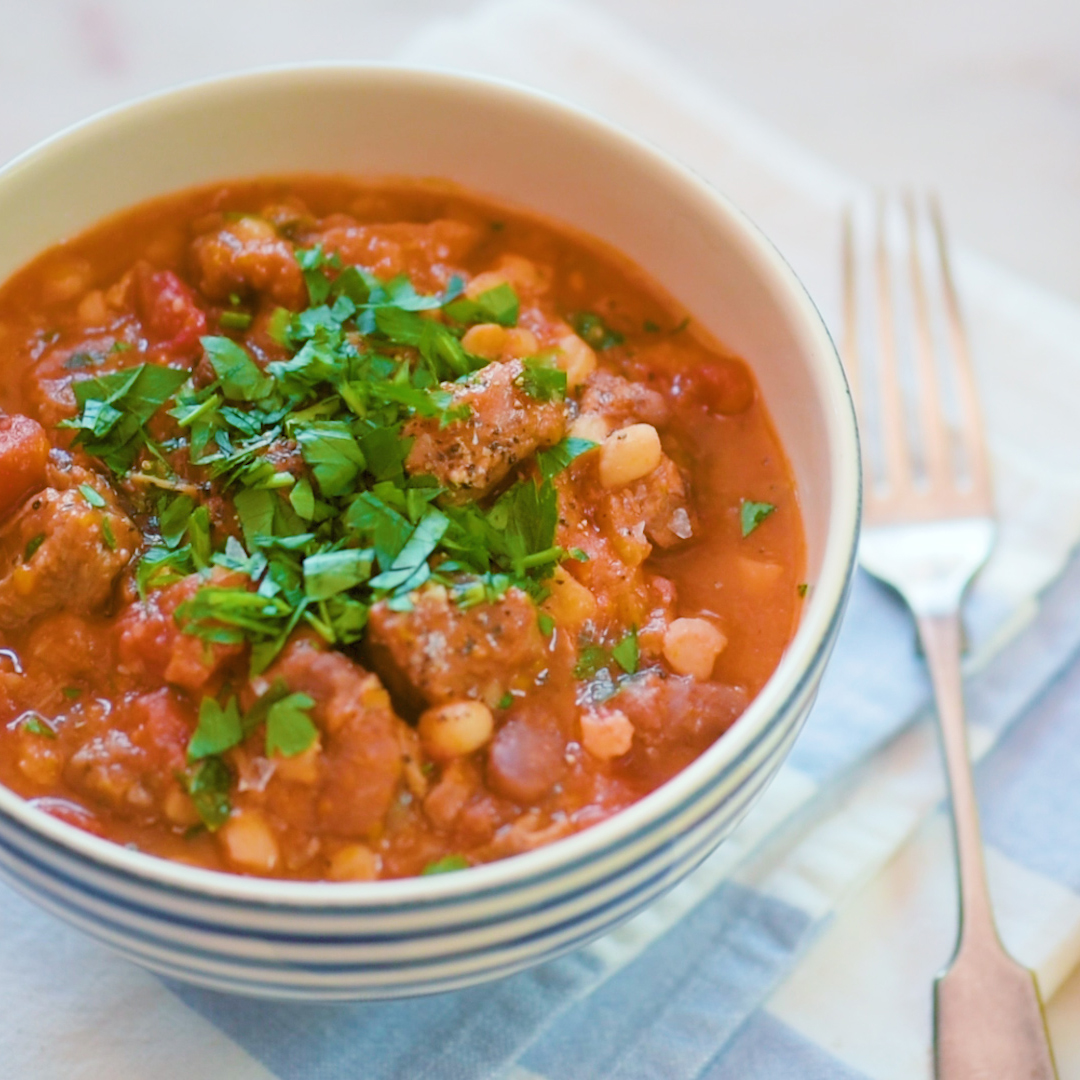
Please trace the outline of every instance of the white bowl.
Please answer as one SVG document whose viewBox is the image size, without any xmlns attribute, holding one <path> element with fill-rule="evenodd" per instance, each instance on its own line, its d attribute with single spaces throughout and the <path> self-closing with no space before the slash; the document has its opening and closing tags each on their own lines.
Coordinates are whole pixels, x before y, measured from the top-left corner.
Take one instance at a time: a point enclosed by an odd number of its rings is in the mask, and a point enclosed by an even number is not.
<svg viewBox="0 0 1080 1080">
<path fill-rule="evenodd" d="M 218 180 L 302 172 L 443 178 L 575 226 L 613 245 L 639 264 L 714 334 L 751 363 L 795 472 L 807 538 L 809 597 L 800 627 L 772 678 L 732 729 L 690 766 L 654 793 L 602 824 L 533 852 L 455 874 L 374 883 L 334 884 L 255 879 L 196 869 L 123 848 L 66 825 L 0 788 L 0 873 L 14 887 L 140 964 L 170 976 L 226 991 L 285 998 L 386 998 L 452 989 L 511 973 L 571 950 L 615 927 L 685 876 L 729 834 L 776 772 L 807 715 L 835 638 L 853 568 L 859 513 L 859 455 L 850 396 L 832 342 L 804 288 L 768 241 L 722 195 L 648 144 L 553 98 L 494 80 L 383 66 L 334 64 L 268 70 L 193 85 L 102 114 L 49 140 L 0 170 L 0 281 L 43 249 L 117 211 L 166 192 Z"/>
</svg>

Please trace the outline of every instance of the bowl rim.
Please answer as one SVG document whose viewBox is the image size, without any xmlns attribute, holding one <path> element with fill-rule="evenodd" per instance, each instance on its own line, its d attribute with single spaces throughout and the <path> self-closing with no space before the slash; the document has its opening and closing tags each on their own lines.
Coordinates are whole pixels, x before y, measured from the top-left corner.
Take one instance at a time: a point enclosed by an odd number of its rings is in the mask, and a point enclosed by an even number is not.
<svg viewBox="0 0 1080 1080">
<path fill-rule="evenodd" d="M 696 210 L 709 210 L 739 232 L 741 241 L 753 250 L 758 271 L 784 300 L 801 338 L 814 344 L 803 355 L 822 394 L 833 494 L 821 567 L 795 634 L 766 684 L 728 731 L 674 777 L 627 808 L 590 827 L 529 852 L 469 868 L 468 872 L 366 882 L 303 881 L 257 877 L 196 867 L 125 847 L 58 820 L 0 784 L 0 814 L 55 848 L 138 883 L 217 901 L 326 911 L 417 908 L 502 893 L 563 874 L 618 851 L 697 801 L 716 779 L 739 763 L 783 720 L 815 672 L 834 638 L 854 573 L 861 508 L 861 467 L 853 401 L 842 365 L 826 325 L 804 285 L 774 245 L 728 197 L 687 166 L 643 138 L 601 116 L 552 94 L 500 78 L 441 67 L 366 61 L 327 61 L 269 65 L 185 83 L 98 111 L 25 150 L 0 168 L 0 186 L 24 171 L 45 165 L 74 145 L 97 139 L 115 126 L 138 125 L 161 109 L 177 111 L 216 96 L 297 80 L 366 80 L 494 95 L 553 124 L 588 129 L 591 137 L 636 158 L 681 188 Z"/>
</svg>

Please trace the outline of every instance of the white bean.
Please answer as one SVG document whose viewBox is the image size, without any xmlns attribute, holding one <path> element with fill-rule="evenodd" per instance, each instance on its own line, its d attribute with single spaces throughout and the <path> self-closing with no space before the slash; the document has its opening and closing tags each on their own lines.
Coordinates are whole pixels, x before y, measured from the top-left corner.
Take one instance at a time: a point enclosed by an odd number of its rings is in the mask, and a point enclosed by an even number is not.
<svg viewBox="0 0 1080 1080">
<path fill-rule="evenodd" d="M 662 457 L 662 448 L 657 430 L 649 424 L 640 423 L 631 425 L 614 432 L 605 439 L 601 447 L 599 466 L 601 485 L 608 489 L 620 488 L 649 474 L 659 465 Z"/>
<path fill-rule="evenodd" d="M 433 757 L 447 759 L 466 755 L 479 749 L 489 741 L 494 731 L 494 721 L 491 709 L 481 701 L 466 699 L 448 703 L 428 709 L 421 715 L 418 726 L 421 739 L 425 748 Z"/>
</svg>

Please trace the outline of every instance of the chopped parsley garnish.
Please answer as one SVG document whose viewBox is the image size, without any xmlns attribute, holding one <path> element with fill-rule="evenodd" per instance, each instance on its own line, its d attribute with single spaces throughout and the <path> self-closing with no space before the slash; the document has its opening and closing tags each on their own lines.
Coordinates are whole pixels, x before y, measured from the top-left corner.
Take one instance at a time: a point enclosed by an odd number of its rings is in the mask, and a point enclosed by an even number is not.
<svg viewBox="0 0 1080 1080">
<path fill-rule="evenodd" d="M 567 389 L 567 373 L 558 367 L 555 354 L 551 352 L 545 352 L 523 359 L 523 370 L 517 381 L 522 390 L 531 397 L 541 402 L 560 401 L 565 398 Z"/>
<path fill-rule="evenodd" d="M 252 320 L 252 315 L 246 312 L 236 311 L 224 311 L 220 317 L 219 322 L 222 327 L 228 329 L 242 331 L 250 327 Z"/>
<path fill-rule="evenodd" d="M 555 628 L 555 621 L 551 616 L 543 612 L 538 615 L 538 623 L 541 634 L 545 637 L 550 637 Z"/>
<path fill-rule="evenodd" d="M 637 632 L 637 628 L 633 627 L 611 651 L 612 658 L 623 670 L 628 676 L 637 673 L 639 662 L 639 648 Z"/>
<path fill-rule="evenodd" d="M 243 738 L 243 729 L 237 699 L 233 695 L 223 709 L 214 698 L 204 697 L 200 705 L 197 727 L 188 744 L 187 753 L 188 760 L 192 762 L 205 758 L 221 754 L 239 744 Z"/>
<path fill-rule="evenodd" d="M 763 502 L 755 502 L 743 499 L 741 503 L 740 512 L 741 533 L 744 538 L 751 534 L 764 520 L 776 510 L 775 505 Z"/>
<path fill-rule="evenodd" d="M 404 466 L 412 445 L 405 426 L 417 416 L 444 425 L 468 417 L 470 406 L 458 403 L 454 386 L 488 364 L 461 345 L 465 327 L 482 320 L 515 326 L 521 303 L 508 283 L 467 299 L 457 277 L 439 294 L 421 295 L 404 274 L 387 282 L 314 246 L 295 253 L 309 291 L 309 307 L 299 312 L 276 308 L 266 328 L 284 356 L 267 364 L 241 341 L 222 335 L 203 336 L 201 371 L 212 370 L 214 381 L 196 383 L 187 371 L 147 363 L 73 384 L 80 414 L 70 423 L 78 442 L 118 477 L 138 473 L 141 510 L 151 519 L 150 543 L 135 568 L 140 596 L 217 565 L 244 577 L 221 582 L 209 578 L 174 611 L 179 627 L 209 644 L 247 644 L 252 674 L 265 670 L 297 627 L 308 627 L 330 645 L 350 645 L 362 639 L 372 603 L 408 609 L 411 593 L 430 580 L 445 586 L 461 607 L 497 600 L 514 586 L 542 601 L 546 580 L 568 553 L 555 543 L 558 509 L 552 478 L 595 444 L 568 438 L 538 455 L 538 476 L 521 475 L 492 501 L 445 505 L 434 478 L 408 475 Z M 301 694 L 263 703 L 268 745 L 286 755 L 302 752 L 317 736 Z M 211 761 L 238 740 L 235 704 L 204 703 L 190 752 L 194 761 Z M 525 359 L 519 384 L 523 392 L 545 403 L 566 397 L 566 376 L 551 353 Z M 252 320 L 236 295 L 219 319 L 226 330 L 246 330 Z M 147 434 L 147 424 L 162 409 L 176 426 L 160 446 Z M 224 494 L 234 514 L 211 515 L 209 497 Z M 172 471 L 183 461 L 202 470 L 196 483 Z M 100 493 L 84 484 L 83 496 L 96 508 Z M 108 520 L 102 518 L 102 542 L 115 543 Z M 238 718 L 243 733 L 251 731 L 247 716 Z"/>
<path fill-rule="evenodd" d="M 82 692 L 82 688 L 71 686 L 62 688 L 63 695 L 70 700 L 74 700 L 81 696 Z"/>
<path fill-rule="evenodd" d="M 268 756 L 278 753 L 286 757 L 293 757 L 309 749 L 316 742 L 318 731 L 307 712 L 316 704 L 311 697 L 302 693 L 293 693 L 271 704 L 266 717 L 266 751 Z"/>
<path fill-rule="evenodd" d="M 625 340 L 622 334 L 610 328 L 599 315 L 591 312 L 578 312 L 569 316 L 569 322 L 577 334 L 594 349 L 603 351 L 622 344 Z"/>
<path fill-rule="evenodd" d="M 81 413 L 74 420 L 66 421 L 61 425 L 76 429 L 75 442 L 92 455 L 98 457 L 115 473 L 124 473 L 130 468 L 146 443 L 144 426 L 157 411 L 189 379 L 188 371 L 150 364 L 142 364 L 118 372 L 74 382 L 72 388 Z"/>
<path fill-rule="evenodd" d="M 201 760 L 180 777 L 202 822 L 209 831 L 215 831 L 226 822 L 231 812 L 229 793 L 233 783 L 233 775 L 227 764 L 220 757 L 212 756 Z"/>
<path fill-rule="evenodd" d="M 115 550 L 117 546 L 117 542 L 110 522 L 107 517 L 102 516 L 100 520 L 100 528 L 102 539 L 106 547 L 111 551 Z"/>
<path fill-rule="evenodd" d="M 503 694 L 503 695 L 498 702 L 496 707 L 501 710 L 507 710 L 514 704 L 514 696 L 508 691 Z"/>
<path fill-rule="evenodd" d="M 606 667 L 611 662 L 611 653 L 603 645 L 595 644 L 586 644 L 580 650 L 573 672 L 575 678 L 583 681 L 592 678 L 601 669 Z"/>
<path fill-rule="evenodd" d="M 90 505 L 95 508 L 102 508 L 106 506 L 106 500 L 91 486 L 87 484 L 81 484 L 78 489 L 83 496 Z"/>
<path fill-rule="evenodd" d="M 31 711 L 19 718 L 18 723 L 19 728 L 29 733 L 52 739 L 57 739 L 57 732 L 47 720 L 39 712 Z"/>
<path fill-rule="evenodd" d="M 448 317 L 457 322 L 465 324 L 496 323 L 503 326 L 512 327 L 516 325 L 519 317 L 520 304 L 516 293 L 510 284 L 504 282 L 494 288 L 481 293 L 474 299 L 463 298 L 456 300 L 445 306 L 444 310 Z"/>
<path fill-rule="evenodd" d="M 457 854 L 450 854 L 426 865 L 421 872 L 421 876 L 426 876 L 451 872 L 468 869 L 471 865 L 465 856 Z"/>
<path fill-rule="evenodd" d="M 589 440 L 573 437 L 566 437 L 553 447 L 538 452 L 536 458 L 543 479 L 549 479 L 561 472 L 580 456 L 596 448 L 598 444 Z"/>
<path fill-rule="evenodd" d="M 797 593 L 800 598 L 804 598 L 808 594 L 809 588 L 809 584 L 804 582 L 805 583 L 800 583 L 797 587 Z"/>
<path fill-rule="evenodd" d="M 36 535 L 27 542 L 24 552 L 23 559 L 23 563 L 28 563 L 46 539 L 46 534 L 42 533 Z"/>
</svg>

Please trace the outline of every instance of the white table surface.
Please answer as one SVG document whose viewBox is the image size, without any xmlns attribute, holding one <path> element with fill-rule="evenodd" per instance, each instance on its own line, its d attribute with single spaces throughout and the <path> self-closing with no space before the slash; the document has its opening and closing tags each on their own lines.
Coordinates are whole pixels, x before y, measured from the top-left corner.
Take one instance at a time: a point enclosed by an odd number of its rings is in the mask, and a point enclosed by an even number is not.
<svg viewBox="0 0 1080 1080">
<path fill-rule="evenodd" d="M 593 0 L 678 57 L 693 74 L 853 175 L 880 184 L 932 184 L 941 194 L 956 238 L 1049 288 L 1080 302 L 1080 5 L 1074 0 L 825 0 L 812 4 L 778 0 Z M 426 22 L 471 10 L 480 0 L 198 0 L 0 0 L 0 162 L 93 111 L 155 89 L 222 72 L 293 59 L 387 58 Z M 1052 1003 L 1050 1016 L 1064 1077 L 1080 1075 L 1080 975 L 1074 975 Z M 861 906 L 874 903 L 880 882 L 871 885 L 829 934 L 858 936 Z"/>
</svg>

